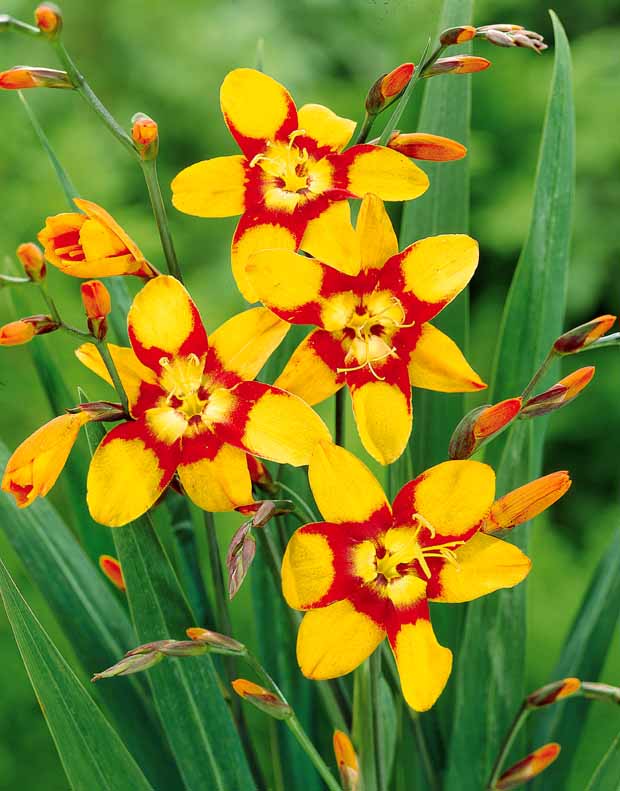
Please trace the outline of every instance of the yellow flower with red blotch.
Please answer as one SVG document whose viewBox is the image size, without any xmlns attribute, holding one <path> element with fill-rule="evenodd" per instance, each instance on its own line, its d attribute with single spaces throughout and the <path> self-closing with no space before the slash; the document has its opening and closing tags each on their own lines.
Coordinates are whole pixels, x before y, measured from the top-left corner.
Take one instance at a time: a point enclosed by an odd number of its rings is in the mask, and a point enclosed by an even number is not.
<svg viewBox="0 0 620 791">
<path fill-rule="evenodd" d="M 428 601 L 454 603 L 470 601 L 499 589 L 512 587 L 522 581 L 530 570 L 530 561 L 517 547 L 480 531 L 492 508 L 495 494 L 495 474 L 489 465 L 473 461 L 449 461 L 433 467 L 402 487 L 391 507 L 378 481 L 356 457 L 336 445 L 320 442 L 309 465 L 309 478 L 314 498 L 325 521 L 304 525 L 291 537 L 282 564 L 282 591 L 290 607 L 306 611 L 298 633 L 297 658 L 303 674 L 312 679 L 327 679 L 350 673 L 388 637 L 398 666 L 404 697 L 412 709 L 428 710 L 442 692 L 452 669 L 452 653 L 437 642 L 430 620 Z M 564 486 L 564 481 L 553 481 L 548 486 Z"/>
<path fill-rule="evenodd" d="M 178 210 L 201 217 L 220 217 L 242 215 L 232 241 L 232 263 L 234 276 L 243 295 L 250 301 L 256 301 L 255 289 L 246 276 L 245 264 L 252 253 L 267 248 L 303 249 L 339 269 L 355 273 L 359 267 L 359 249 L 350 221 L 349 198 L 359 198 L 370 191 L 384 199 L 397 201 L 415 199 L 429 187 L 427 175 L 404 156 L 391 149 L 370 144 L 355 145 L 345 151 L 356 126 L 355 122 L 338 116 L 322 105 L 309 104 L 297 109 L 289 93 L 282 85 L 259 71 L 242 67 L 229 73 L 222 84 L 220 95 L 221 107 L 227 125 L 242 151 L 242 155 L 219 157 L 197 163 L 181 171 L 172 182 L 173 202 Z"/>
<path fill-rule="evenodd" d="M 251 479 L 245 452 L 296 466 L 307 464 L 316 442 L 330 438 L 325 424 L 304 401 L 275 387 L 252 381 L 289 329 L 288 325 L 264 308 L 254 308 L 234 316 L 208 338 L 197 309 L 184 287 L 174 277 L 160 276 L 149 281 L 137 295 L 127 316 L 131 348 L 109 347 L 128 398 L 132 420 L 119 424 L 104 437 L 93 457 L 88 473 L 87 501 L 94 520 L 117 527 L 140 516 L 154 504 L 176 473 L 188 496 L 199 506 L 209 511 L 224 511 L 252 502 Z M 98 349 L 87 343 L 77 351 L 80 361 L 110 382 Z"/>
<path fill-rule="evenodd" d="M 453 340 L 429 323 L 469 282 L 478 264 L 478 244 L 467 235 L 441 235 L 420 240 L 399 253 L 396 235 L 380 198 L 367 194 L 362 203 L 356 228 L 362 255 L 360 272 L 355 276 L 339 272 L 321 262 L 286 250 L 267 250 L 254 254 L 245 269 L 262 303 L 287 322 L 318 327 L 298 346 L 276 384 L 315 405 L 346 385 L 350 388 L 358 432 L 367 451 L 382 464 L 391 463 L 402 454 L 412 430 L 411 386 L 446 392 L 476 391 L 486 386 L 472 369 Z"/>
</svg>

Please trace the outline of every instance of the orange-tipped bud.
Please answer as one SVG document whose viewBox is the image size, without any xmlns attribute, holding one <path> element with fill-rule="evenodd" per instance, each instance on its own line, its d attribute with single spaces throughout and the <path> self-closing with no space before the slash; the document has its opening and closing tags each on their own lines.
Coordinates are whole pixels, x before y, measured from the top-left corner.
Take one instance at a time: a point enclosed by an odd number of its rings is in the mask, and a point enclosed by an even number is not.
<svg viewBox="0 0 620 791">
<path fill-rule="evenodd" d="M 426 133 L 400 133 L 395 131 L 388 142 L 387 146 L 413 159 L 435 161 L 448 161 L 459 160 L 466 156 L 467 148 L 453 139 Z"/>
<path fill-rule="evenodd" d="M 539 748 L 515 764 L 502 774 L 495 786 L 496 791 L 508 791 L 528 782 L 540 774 L 550 765 L 555 761 L 559 754 L 561 749 L 560 745 L 556 743 L 549 743 Z"/>
<path fill-rule="evenodd" d="M 344 791 L 357 791 L 360 784 L 360 777 L 358 759 L 352 743 L 347 734 L 342 731 L 336 730 L 333 736 L 333 748 Z"/>
<path fill-rule="evenodd" d="M 107 333 L 107 316 L 111 310 L 111 301 L 109 293 L 107 289 L 101 281 L 97 280 L 90 280 L 81 284 L 81 296 L 87 319 L 88 326 L 92 335 L 100 341 L 104 339 Z"/>
<path fill-rule="evenodd" d="M 521 398 L 511 398 L 494 405 L 487 405 L 476 408 L 466 415 L 457 426 L 451 438 L 449 446 L 449 454 L 451 459 L 465 459 L 472 455 L 484 442 L 500 432 L 516 418 L 521 408 L 522 402 Z"/>
<path fill-rule="evenodd" d="M 546 391 L 528 401 L 523 408 L 521 413 L 522 417 L 531 418 L 549 413 L 565 406 L 575 399 L 594 377 L 595 369 L 592 365 L 577 370 L 565 377 Z"/>
<path fill-rule="evenodd" d="M 0 327 L 0 346 L 13 346 L 25 344 L 33 339 L 35 335 L 45 334 L 57 330 L 59 325 L 51 316 L 41 314 L 23 318 Z"/>
<path fill-rule="evenodd" d="M 287 719 L 292 716 L 293 712 L 289 705 L 281 696 L 245 679 L 240 678 L 232 681 L 232 686 L 234 690 L 238 695 L 269 715 L 278 719 Z"/>
<path fill-rule="evenodd" d="M 484 58 L 475 56 L 463 55 L 450 56 L 452 57 L 441 58 L 436 61 L 424 73 L 424 78 L 445 74 L 468 74 L 482 71 L 490 67 L 491 62 Z"/>
<path fill-rule="evenodd" d="M 30 242 L 19 245 L 16 252 L 18 258 L 25 272 L 29 279 L 35 282 L 39 282 L 43 280 L 46 274 L 46 266 L 42 251 L 36 244 Z"/>
<path fill-rule="evenodd" d="M 573 695 L 580 691 L 581 686 L 581 682 L 578 678 L 571 677 L 553 682 L 538 689 L 527 697 L 527 706 L 534 708 L 540 708 L 554 703 L 559 700 Z"/>
<path fill-rule="evenodd" d="M 99 558 L 99 567 L 103 573 L 111 583 L 121 591 L 125 592 L 126 588 L 121 567 L 119 561 L 115 558 L 109 555 L 101 555 Z"/>
<path fill-rule="evenodd" d="M 91 679 L 93 683 L 101 679 L 132 674 L 140 672 L 149 669 L 164 659 L 164 654 L 156 650 L 147 653 L 143 653 L 132 655 L 127 655 L 114 665 L 107 669 L 93 675 Z"/>
<path fill-rule="evenodd" d="M 143 159 L 153 159 L 157 156 L 159 143 L 158 130 L 158 125 L 152 118 L 142 113 L 136 113 L 132 119 L 131 136 Z"/>
<path fill-rule="evenodd" d="M 375 116 L 391 105 L 403 92 L 412 78 L 415 68 L 414 63 L 405 63 L 390 72 L 379 77 L 373 85 L 368 93 L 365 105 L 367 113 L 372 116 Z"/>
<path fill-rule="evenodd" d="M 509 529 L 517 525 L 532 519 L 541 513 L 562 497 L 569 489 L 572 482 L 567 471 L 557 471 L 528 483 L 508 493 L 494 502 L 492 506 L 488 517 L 482 528 L 484 532 L 491 533 L 501 529 Z"/>
<path fill-rule="evenodd" d="M 234 654 L 238 655 L 247 653 L 246 647 L 241 643 L 228 636 L 199 627 L 191 627 L 186 630 L 186 634 L 191 640 L 200 642 L 208 645 L 211 650 L 216 653 L 229 654 Z"/>
<path fill-rule="evenodd" d="M 273 478 L 262 461 L 247 453 L 246 457 L 252 485 L 257 487 L 263 490 L 269 494 L 274 494 L 278 491 L 278 487 L 274 485 Z"/>
<path fill-rule="evenodd" d="M 471 26 L 462 26 L 445 29 L 440 35 L 440 42 L 443 47 L 463 43 L 473 39 L 477 31 L 475 27 Z"/>
<path fill-rule="evenodd" d="M 17 66 L 0 73 L 0 88 L 8 90 L 20 90 L 32 88 L 50 88 L 73 89 L 74 87 L 70 79 L 65 71 L 38 67 L 22 66 Z"/>
<path fill-rule="evenodd" d="M 50 38 L 55 38 L 60 32 L 62 28 L 62 14 L 60 8 L 54 4 L 49 2 L 43 2 L 35 9 L 35 21 L 37 26 L 41 32 Z"/>
<path fill-rule="evenodd" d="M 565 333 L 556 340 L 553 346 L 555 353 L 562 355 L 571 354 L 582 350 L 591 344 L 603 335 L 612 327 L 615 322 L 617 317 L 609 314 L 605 314 L 570 330 Z"/>
</svg>

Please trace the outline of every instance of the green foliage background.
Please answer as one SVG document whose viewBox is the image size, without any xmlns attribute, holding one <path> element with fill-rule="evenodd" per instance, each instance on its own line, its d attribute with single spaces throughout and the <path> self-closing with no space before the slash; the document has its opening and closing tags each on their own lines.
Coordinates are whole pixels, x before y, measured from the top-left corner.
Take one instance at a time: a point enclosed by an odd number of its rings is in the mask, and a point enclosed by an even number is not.
<svg viewBox="0 0 620 791">
<path fill-rule="evenodd" d="M 359 119 L 366 90 L 377 75 L 406 60 L 415 60 L 435 27 L 439 3 L 432 0 L 238 0 L 129 3 L 113 0 L 97 4 L 65 0 L 66 44 L 106 106 L 125 124 L 138 109 L 158 119 L 161 137 L 160 174 L 166 199 L 170 180 L 180 168 L 200 159 L 236 151 L 219 114 L 218 86 L 228 69 L 256 64 L 257 39 L 264 38 L 264 70 L 287 85 L 298 102 L 323 102 L 342 115 Z M 570 360 L 567 369 L 595 363 L 598 372 L 586 395 L 552 419 L 544 470 L 570 469 L 574 483 L 571 492 L 533 530 L 534 565 L 529 585 L 528 679 L 532 688 L 546 681 L 592 570 L 620 519 L 618 458 L 620 359 L 616 349 Z M 552 58 L 520 50 L 504 50 L 477 43 L 474 52 L 493 60 L 493 68 L 473 79 L 473 127 L 469 154 L 472 171 L 472 233 L 481 243 L 481 263 L 472 287 L 472 328 L 470 358 L 484 378 L 490 373 L 503 302 L 527 228 L 536 160 Z M 619 66 L 620 4 L 614 0 L 558 0 L 555 9 L 564 23 L 573 48 L 577 120 L 577 192 L 567 327 L 620 308 L 618 209 L 620 205 Z M 162 262 L 140 171 L 73 92 L 33 91 L 26 94 L 81 194 L 105 206 L 158 265 Z M 15 95 L 0 94 L 0 258 L 3 272 L 14 272 L 14 250 L 19 242 L 33 239 L 47 215 L 66 210 L 65 200 Z M 0 788 L 66 789 L 66 782 L 3 612 L 0 616 Z M 210 330 L 243 306 L 228 267 L 228 248 L 235 220 L 199 220 L 171 210 L 171 226 L 187 281 Z M 51 416 L 26 347 L 2 351 L 0 374 L 0 436 L 12 447 Z M 601 705 L 592 709 L 570 790 L 579 791 L 618 729 L 617 716 Z M 545 6 L 532 0 L 478 0 L 474 22 L 516 21 L 551 37 L 551 27 Z M 19 63 L 56 66 L 46 45 L 14 34 L 0 34 L 0 70 Z M 53 335 L 38 340 L 91 397 L 105 397 L 104 389 L 73 360 L 71 340 Z M 70 662 L 71 656 L 42 601 L 0 537 L 0 554 L 8 559 L 17 583 Z M 68 318 L 81 322 L 78 283 L 51 271 L 52 287 Z M 0 11 L 31 21 L 31 3 L 6 0 Z M 603 678 L 616 684 L 620 651 L 616 640 Z M 0 292 L 0 324 L 15 316 L 8 292 Z M 251 632 L 241 599 L 235 612 L 239 633 Z M 415 130 L 415 103 L 402 129 Z M 62 479 L 52 498 L 62 506 L 65 495 Z"/>
</svg>

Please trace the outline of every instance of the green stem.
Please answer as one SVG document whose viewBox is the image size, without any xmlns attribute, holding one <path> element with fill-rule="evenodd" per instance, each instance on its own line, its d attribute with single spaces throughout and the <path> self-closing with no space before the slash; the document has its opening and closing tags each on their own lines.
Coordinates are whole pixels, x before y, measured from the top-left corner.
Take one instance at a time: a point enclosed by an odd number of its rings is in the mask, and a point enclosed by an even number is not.
<svg viewBox="0 0 620 791">
<path fill-rule="evenodd" d="M 34 37 L 40 37 L 42 34 L 38 27 L 33 26 L 22 21 L 9 16 L 6 20 L 6 26 L 18 32 Z"/>
<path fill-rule="evenodd" d="M 359 131 L 353 144 L 354 145 L 358 145 L 366 142 L 376 117 L 377 116 L 372 116 L 366 113 Z"/>
<path fill-rule="evenodd" d="M 152 208 L 158 229 L 162 247 L 166 260 L 169 273 L 175 277 L 181 282 L 183 281 L 170 230 L 166 211 L 162 196 L 157 173 L 157 163 L 155 158 L 148 160 L 141 160 L 141 166 L 149 194 Z"/>
<path fill-rule="evenodd" d="M 524 404 L 528 399 L 535 387 L 543 376 L 545 375 L 549 368 L 556 358 L 556 354 L 553 348 L 552 348 L 547 355 L 543 362 L 535 373 L 530 381 L 525 388 L 521 396 Z"/>
<path fill-rule="evenodd" d="M 487 791 L 494 791 L 497 782 L 501 774 L 501 770 L 517 735 L 526 720 L 530 710 L 524 702 L 515 717 L 507 734 L 494 765 L 487 786 Z"/>
<path fill-rule="evenodd" d="M 97 347 L 105 364 L 124 409 L 128 416 L 130 415 L 128 399 L 108 347 L 105 341 L 96 341 Z"/>
<path fill-rule="evenodd" d="M 312 762 L 328 788 L 332 791 L 341 791 L 341 786 L 335 779 L 320 755 L 305 732 L 295 715 L 285 720 L 287 725 L 308 757 Z"/>
<path fill-rule="evenodd" d="M 335 419 L 334 426 L 335 444 L 344 447 L 346 430 L 346 421 L 345 416 L 346 412 L 345 393 L 345 387 L 341 387 L 335 394 Z"/>
<path fill-rule="evenodd" d="M 91 333 L 72 326 L 63 321 L 54 300 L 49 293 L 47 282 L 45 279 L 37 284 L 49 310 L 53 320 L 58 323 L 59 328 L 77 337 L 92 340 L 93 338 Z"/>
<path fill-rule="evenodd" d="M 375 650 L 369 659 L 370 669 L 370 691 L 371 711 L 370 713 L 373 731 L 373 739 L 375 754 L 375 767 L 377 790 L 387 789 L 386 765 L 381 730 L 381 713 L 382 709 L 380 697 L 382 671 L 381 662 L 381 650 Z"/>
<path fill-rule="evenodd" d="M 288 493 L 303 509 L 309 517 L 311 522 L 315 522 L 318 521 L 317 516 L 306 502 L 292 489 L 280 481 L 277 481 L 277 485 L 284 491 Z"/>
</svg>

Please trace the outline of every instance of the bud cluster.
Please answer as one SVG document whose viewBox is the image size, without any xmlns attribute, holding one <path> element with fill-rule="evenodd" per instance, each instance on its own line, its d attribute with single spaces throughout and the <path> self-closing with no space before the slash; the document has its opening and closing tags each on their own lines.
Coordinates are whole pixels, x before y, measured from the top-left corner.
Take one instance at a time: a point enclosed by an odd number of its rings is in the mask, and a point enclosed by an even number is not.
<svg viewBox="0 0 620 791">
<path fill-rule="evenodd" d="M 476 33 L 476 38 L 484 38 L 492 44 L 502 47 L 516 47 L 529 48 L 539 54 L 548 48 L 548 45 L 544 43 L 544 37 L 536 32 L 527 30 L 520 25 L 506 24 L 492 24 L 477 28 Z"/>
</svg>

